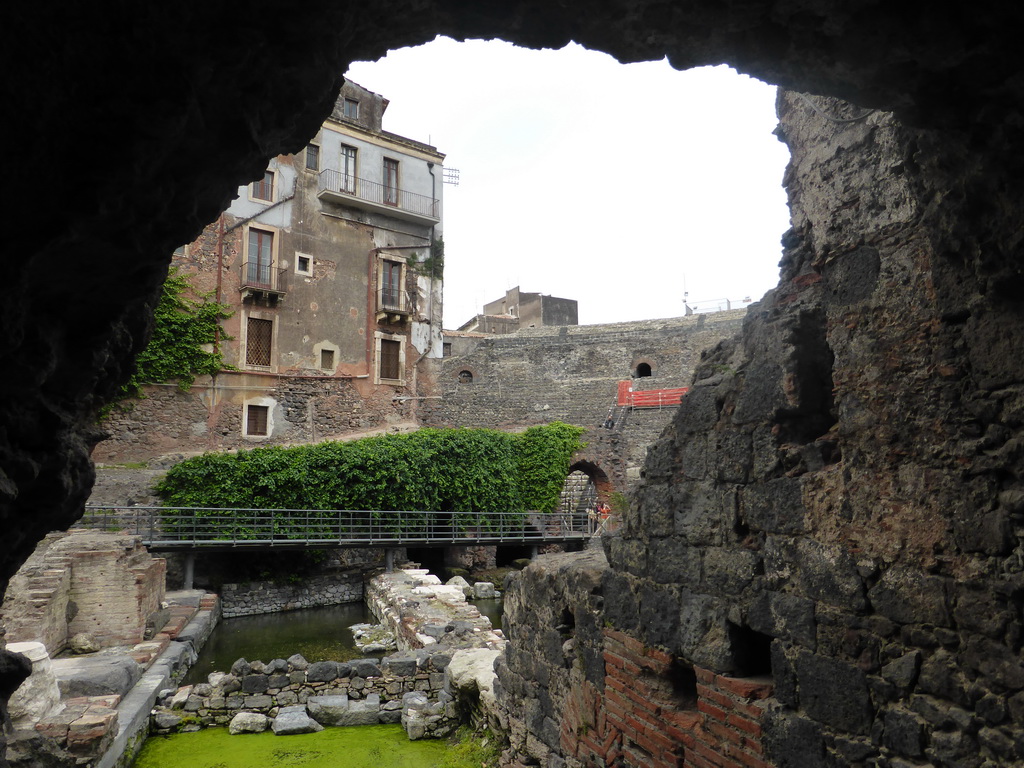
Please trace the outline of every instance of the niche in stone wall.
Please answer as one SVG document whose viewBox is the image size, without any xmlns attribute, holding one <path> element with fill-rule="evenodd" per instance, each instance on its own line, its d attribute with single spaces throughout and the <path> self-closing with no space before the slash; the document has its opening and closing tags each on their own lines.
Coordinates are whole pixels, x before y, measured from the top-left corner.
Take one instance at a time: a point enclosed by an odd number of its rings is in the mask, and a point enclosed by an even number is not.
<svg viewBox="0 0 1024 768">
<path fill-rule="evenodd" d="M 697 679 L 693 666 L 677 658 L 671 662 L 666 674 L 666 677 L 671 687 L 672 698 L 678 709 L 692 709 L 697 707 Z"/>
<path fill-rule="evenodd" d="M 633 378 L 647 378 L 653 376 L 653 370 L 651 364 L 648 362 L 639 362 L 635 367 L 633 375 Z"/>
<path fill-rule="evenodd" d="M 737 677 L 757 677 L 771 674 L 771 637 L 747 627 L 729 622 L 727 630 L 735 667 L 733 673 Z"/>
<path fill-rule="evenodd" d="M 457 380 L 459 384 L 472 384 L 474 380 L 474 376 L 471 370 L 466 369 L 460 371 L 457 376 Z"/>
</svg>

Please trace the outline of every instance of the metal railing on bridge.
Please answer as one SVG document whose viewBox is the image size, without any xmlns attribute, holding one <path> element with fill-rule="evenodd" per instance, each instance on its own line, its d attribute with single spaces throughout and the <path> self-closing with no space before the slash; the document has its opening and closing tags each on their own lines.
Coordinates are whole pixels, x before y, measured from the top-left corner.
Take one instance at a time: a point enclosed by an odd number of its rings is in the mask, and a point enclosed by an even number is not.
<svg viewBox="0 0 1024 768">
<path fill-rule="evenodd" d="M 145 545 L 155 551 L 246 548 L 267 549 L 433 546 L 499 544 L 535 544 L 583 541 L 596 534 L 598 525 L 593 515 L 578 513 L 487 513 L 395 511 L 251 509 L 86 506 L 84 516 L 73 527 L 97 530 L 121 531 L 140 537 Z"/>
</svg>

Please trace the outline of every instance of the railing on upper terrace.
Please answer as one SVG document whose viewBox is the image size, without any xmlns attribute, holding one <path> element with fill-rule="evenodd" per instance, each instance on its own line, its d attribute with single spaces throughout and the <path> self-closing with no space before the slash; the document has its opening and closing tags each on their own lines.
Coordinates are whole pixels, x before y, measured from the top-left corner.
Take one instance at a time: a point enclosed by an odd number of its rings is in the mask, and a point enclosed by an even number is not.
<svg viewBox="0 0 1024 768">
<path fill-rule="evenodd" d="M 391 207 L 432 219 L 439 219 L 439 201 L 434 198 L 400 189 L 394 186 L 372 181 L 331 169 L 326 169 L 319 174 L 318 193 L 328 192 L 334 195 L 351 197 L 377 205 Z"/>
<path fill-rule="evenodd" d="M 434 546 L 500 544 L 536 544 L 584 541 L 596 533 L 598 525 L 592 515 L 575 513 L 489 513 L 394 511 L 235 509 L 209 508 L 173 508 L 148 506 L 118 507 L 87 506 L 84 515 L 74 527 L 125 532 L 142 537 L 143 544 L 155 551 L 204 549 L 208 550 L 242 548 L 260 549 Z"/>
</svg>

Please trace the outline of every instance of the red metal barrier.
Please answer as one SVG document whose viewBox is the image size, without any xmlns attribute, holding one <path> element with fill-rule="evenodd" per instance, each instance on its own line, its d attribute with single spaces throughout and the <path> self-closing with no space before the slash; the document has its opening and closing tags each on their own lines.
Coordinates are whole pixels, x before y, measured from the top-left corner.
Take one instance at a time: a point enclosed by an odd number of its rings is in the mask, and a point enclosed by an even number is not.
<svg viewBox="0 0 1024 768">
<path fill-rule="evenodd" d="M 671 407 L 679 405 L 683 396 L 689 392 L 689 387 L 668 388 L 639 391 L 633 391 L 632 381 L 619 381 L 617 403 L 618 407 L 649 408 Z"/>
</svg>

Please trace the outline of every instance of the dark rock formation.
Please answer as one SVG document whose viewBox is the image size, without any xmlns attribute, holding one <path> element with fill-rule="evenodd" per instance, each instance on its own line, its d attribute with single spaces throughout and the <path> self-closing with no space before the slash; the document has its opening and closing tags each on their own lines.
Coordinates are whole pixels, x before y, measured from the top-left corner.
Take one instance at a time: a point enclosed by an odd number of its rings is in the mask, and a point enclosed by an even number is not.
<svg viewBox="0 0 1024 768">
<path fill-rule="evenodd" d="M 1017 39 L 1022 11 L 1012 4 L 977 3 L 928 9 L 835 0 L 796 4 L 622 0 L 603 3 L 273 2 L 243 9 L 224 3 L 69 5 L 43 0 L 10 11 L 2 52 L 11 151 L 5 162 L 9 226 L 0 348 L 0 588 L 46 532 L 72 523 L 89 492 L 95 414 L 126 376 L 146 337 L 150 309 L 173 248 L 196 235 L 244 181 L 258 177 L 270 155 L 299 150 L 329 111 L 346 63 L 442 35 L 503 38 L 534 47 L 560 46 L 572 39 L 629 61 L 667 56 L 677 66 L 723 62 L 784 87 L 845 98 L 861 107 L 817 99 L 826 113 L 846 119 L 871 106 L 897 112 L 850 123 L 832 123 L 793 95 L 780 100 L 784 136 L 799 156 L 787 180 L 794 208 L 781 287 L 752 314 L 741 342 L 720 346 L 698 377 L 698 389 L 666 438 L 652 453 L 647 482 L 612 560 L 614 577 L 637 599 L 607 606 L 616 624 L 720 671 L 741 668 L 746 630 L 772 637 L 773 670 L 795 695 L 770 720 L 777 755 L 794 745 L 856 756 L 861 748 L 831 732 L 861 733 L 867 710 L 849 703 L 827 723 L 804 684 L 824 658 L 867 675 L 878 748 L 951 764 L 982 749 L 999 761 L 1017 759 L 1000 712 L 1016 707 L 1024 679 L 1019 661 L 1022 482 L 1019 476 L 1022 400 L 1020 348 L 1021 96 Z M 910 700 L 876 680 L 879 668 L 909 653 L 923 653 L 916 692 Z M 662 550 L 685 585 L 627 553 Z M 985 719 L 985 728 L 962 727 L 946 707 L 971 707 Z M 918 716 L 940 728 L 927 744 L 914 728 Z M 674 605 L 682 606 L 678 620 L 653 621 Z M 808 600 L 814 604 L 814 642 L 809 636 Z"/>
</svg>

